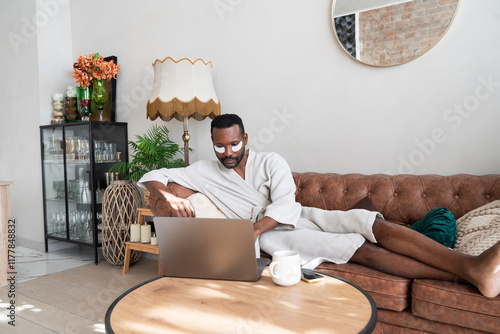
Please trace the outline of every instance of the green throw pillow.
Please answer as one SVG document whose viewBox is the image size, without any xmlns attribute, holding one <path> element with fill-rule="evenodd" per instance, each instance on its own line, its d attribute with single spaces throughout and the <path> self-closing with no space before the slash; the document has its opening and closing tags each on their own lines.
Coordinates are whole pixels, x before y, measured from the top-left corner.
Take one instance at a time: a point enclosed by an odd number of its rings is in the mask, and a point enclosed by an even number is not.
<svg viewBox="0 0 500 334">
<path fill-rule="evenodd" d="M 421 220 L 410 226 L 410 228 L 425 235 L 434 240 L 452 249 L 456 241 L 457 225 L 456 221 L 452 213 L 447 208 L 441 207 L 432 210 Z"/>
</svg>

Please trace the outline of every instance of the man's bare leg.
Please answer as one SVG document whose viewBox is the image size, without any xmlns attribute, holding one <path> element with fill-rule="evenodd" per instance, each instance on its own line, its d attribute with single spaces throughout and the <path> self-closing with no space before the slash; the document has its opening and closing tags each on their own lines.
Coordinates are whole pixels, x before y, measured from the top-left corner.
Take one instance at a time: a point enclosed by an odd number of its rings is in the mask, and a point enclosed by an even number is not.
<svg viewBox="0 0 500 334">
<path fill-rule="evenodd" d="M 459 278 L 458 277 L 445 271 L 440 270 L 412 258 L 393 252 L 368 241 L 365 242 L 355 253 L 351 258 L 350 262 L 361 264 L 380 271 L 386 273 L 408 278 L 422 278 L 455 281 Z"/>
<path fill-rule="evenodd" d="M 500 242 L 489 249 L 479 256 L 469 256 L 448 248 L 417 232 L 402 226 L 387 222 L 382 219 L 377 218 L 373 226 L 373 233 L 380 246 L 392 252 L 417 260 L 417 263 L 400 259 L 401 264 L 397 264 L 394 259 L 386 264 L 381 263 L 388 260 L 383 257 L 375 261 L 374 266 L 382 266 L 401 268 L 408 266 L 405 270 L 413 271 L 421 278 L 439 278 L 439 272 L 446 272 L 451 274 L 448 279 L 452 279 L 456 276 L 475 285 L 484 296 L 494 298 L 500 293 Z M 358 251 L 363 255 L 361 248 L 368 247 L 366 242 Z M 429 267 L 434 267 L 437 271 L 432 274 Z M 418 262 L 428 265 L 423 267 Z M 355 254 L 353 261 L 357 259 Z"/>
</svg>

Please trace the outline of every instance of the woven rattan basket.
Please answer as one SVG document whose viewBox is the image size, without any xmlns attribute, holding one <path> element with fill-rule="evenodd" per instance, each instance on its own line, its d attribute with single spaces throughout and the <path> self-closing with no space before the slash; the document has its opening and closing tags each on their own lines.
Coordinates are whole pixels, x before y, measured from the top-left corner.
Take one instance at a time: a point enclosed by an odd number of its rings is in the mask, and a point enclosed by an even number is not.
<svg viewBox="0 0 500 334">
<path fill-rule="evenodd" d="M 111 182 L 111 183 L 106 189 L 103 196 L 102 213 L 103 220 L 102 227 L 102 249 L 104 258 L 113 265 L 123 266 L 125 255 L 125 242 L 130 240 L 130 225 L 138 220 L 138 208 L 142 206 L 142 200 L 141 195 L 136 186 L 129 181 L 121 180 Z M 130 264 L 136 262 L 141 256 L 143 252 L 132 251 Z"/>
</svg>

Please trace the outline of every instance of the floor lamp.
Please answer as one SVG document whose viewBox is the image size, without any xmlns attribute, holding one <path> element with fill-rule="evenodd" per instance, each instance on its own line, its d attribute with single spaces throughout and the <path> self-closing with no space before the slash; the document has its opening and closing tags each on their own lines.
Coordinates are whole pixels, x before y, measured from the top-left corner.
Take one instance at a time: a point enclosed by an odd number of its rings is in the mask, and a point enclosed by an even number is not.
<svg viewBox="0 0 500 334">
<path fill-rule="evenodd" d="M 147 118 L 154 120 L 159 117 L 164 121 L 169 121 L 173 118 L 183 122 L 184 132 L 182 138 L 184 142 L 184 157 L 185 165 L 189 166 L 189 144 L 190 136 L 188 130 L 188 119 L 193 118 L 199 121 L 205 119 L 206 117 L 213 118 L 221 113 L 221 106 L 215 92 L 212 76 L 212 63 L 200 59 L 192 60 L 185 58 L 176 61 L 170 57 L 160 60 L 157 59 L 153 64 L 154 72 L 154 82 L 150 98 L 147 104 Z"/>
</svg>

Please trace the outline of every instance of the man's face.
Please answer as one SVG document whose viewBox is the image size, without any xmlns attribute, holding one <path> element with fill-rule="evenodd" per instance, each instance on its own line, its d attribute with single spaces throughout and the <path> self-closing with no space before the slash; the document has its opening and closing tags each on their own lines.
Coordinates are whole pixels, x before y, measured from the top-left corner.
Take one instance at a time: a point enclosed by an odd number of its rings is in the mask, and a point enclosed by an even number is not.
<svg viewBox="0 0 500 334">
<path fill-rule="evenodd" d="M 220 162 L 227 168 L 230 169 L 236 168 L 240 163 L 244 156 L 245 152 L 245 147 L 247 143 L 247 134 L 241 135 L 240 127 L 238 125 L 234 125 L 229 128 L 213 128 L 212 138 L 215 153 Z"/>
</svg>

